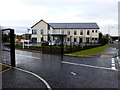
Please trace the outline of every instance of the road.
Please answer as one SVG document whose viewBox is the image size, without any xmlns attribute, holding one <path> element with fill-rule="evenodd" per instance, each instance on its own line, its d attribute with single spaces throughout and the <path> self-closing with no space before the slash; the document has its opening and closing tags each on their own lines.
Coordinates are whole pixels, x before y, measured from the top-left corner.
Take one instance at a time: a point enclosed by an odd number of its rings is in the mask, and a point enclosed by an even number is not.
<svg viewBox="0 0 120 90">
<path fill-rule="evenodd" d="M 63 58 L 60 56 L 46 54 L 30 52 L 26 51 L 16 50 L 16 61 L 17 67 L 30 71 L 40 76 L 46 80 L 52 88 L 118 88 L 120 83 L 119 80 L 120 80 L 119 76 L 119 57 L 118 57 L 110 58 L 112 57 L 104 58 L 93 57 L 89 58 L 81 58 L 75 57 L 63 56 Z M 104 53 L 101 54 L 106 55 L 111 55 L 116 56 L 118 53 L 117 46 L 118 43 L 116 42 L 108 48 Z"/>
</svg>

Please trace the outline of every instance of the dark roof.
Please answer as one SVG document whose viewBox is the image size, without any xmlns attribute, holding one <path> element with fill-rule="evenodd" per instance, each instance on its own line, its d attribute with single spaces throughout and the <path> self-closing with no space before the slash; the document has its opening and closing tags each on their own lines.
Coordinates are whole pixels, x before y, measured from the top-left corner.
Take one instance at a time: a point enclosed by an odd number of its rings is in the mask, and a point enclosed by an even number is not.
<svg viewBox="0 0 120 90">
<path fill-rule="evenodd" d="M 31 27 L 32 28 L 36 25 L 42 21 L 43 21 L 47 24 L 48 24 L 52 27 L 56 29 L 99 29 L 99 25 L 98 27 L 97 23 L 48 23 L 41 19 L 41 20 Z"/>
<path fill-rule="evenodd" d="M 54 28 L 57 29 L 99 29 L 99 26 L 95 23 L 47 23 L 50 25 Z"/>
</svg>

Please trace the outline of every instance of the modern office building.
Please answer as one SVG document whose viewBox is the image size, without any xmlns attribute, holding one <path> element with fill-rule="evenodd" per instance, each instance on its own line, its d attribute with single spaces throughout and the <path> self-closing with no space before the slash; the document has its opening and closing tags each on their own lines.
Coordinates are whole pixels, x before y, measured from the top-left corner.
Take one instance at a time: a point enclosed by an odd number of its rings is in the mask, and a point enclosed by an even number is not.
<svg viewBox="0 0 120 90">
<path fill-rule="evenodd" d="M 61 36 L 63 36 L 64 40 L 64 42 L 82 43 L 90 43 L 95 42 L 93 43 L 97 42 L 96 43 L 98 42 L 99 34 L 99 25 L 98 27 L 97 23 L 48 23 L 43 20 L 40 20 L 40 21 L 36 23 L 36 24 L 31 27 L 32 31 L 32 37 L 31 35 L 32 41 L 32 42 L 36 42 L 39 43 L 43 41 L 52 41 L 57 40 L 55 41 L 60 42 L 61 40 Z"/>
</svg>

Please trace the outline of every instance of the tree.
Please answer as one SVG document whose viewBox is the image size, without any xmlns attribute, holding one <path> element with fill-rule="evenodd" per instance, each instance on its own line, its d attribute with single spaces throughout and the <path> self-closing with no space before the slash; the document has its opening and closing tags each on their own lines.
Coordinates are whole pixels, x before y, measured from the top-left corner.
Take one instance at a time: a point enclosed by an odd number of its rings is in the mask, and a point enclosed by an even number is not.
<svg viewBox="0 0 120 90">
<path fill-rule="evenodd" d="M 103 35 L 100 31 L 99 36 L 99 44 L 104 45 L 107 43 L 108 43 L 108 42 L 110 38 L 109 39 L 109 34 Z"/>
</svg>

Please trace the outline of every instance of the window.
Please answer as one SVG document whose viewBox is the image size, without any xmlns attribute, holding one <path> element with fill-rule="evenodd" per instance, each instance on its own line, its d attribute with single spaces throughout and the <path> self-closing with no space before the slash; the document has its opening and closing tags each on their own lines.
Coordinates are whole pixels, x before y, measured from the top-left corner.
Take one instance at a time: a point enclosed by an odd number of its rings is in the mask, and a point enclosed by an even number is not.
<svg viewBox="0 0 120 90">
<path fill-rule="evenodd" d="M 78 41 L 77 40 L 77 38 L 74 38 L 74 42 Z"/>
<path fill-rule="evenodd" d="M 35 28 L 33 31 L 32 29 L 32 34 L 37 34 L 37 30 Z"/>
<path fill-rule="evenodd" d="M 97 34 L 97 29 L 96 32 Z"/>
<path fill-rule="evenodd" d="M 97 40 L 97 38 L 94 39 Z"/>
<path fill-rule="evenodd" d="M 94 38 L 91 39 L 94 40 Z"/>
<path fill-rule="evenodd" d="M 77 31 L 75 29 L 74 31 L 74 35 L 77 35 Z"/>
<path fill-rule="evenodd" d="M 63 34 L 64 34 L 64 30 L 60 33 Z"/>
<path fill-rule="evenodd" d="M 89 38 L 86 38 L 86 43 L 89 43 Z"/>
<path fill-rule="evenodd" d="M 81 39 L 80 37 L 79 42 L 82 43 L 83 41 L 82 37 Z"/>
<path fill-rule="evenodd" d="M 68 43 L 70 40 L 70 38 L 67 38 Z"/>
<path fill-rule="evenodd" d="M 87 31 L 87 35 L 90 35 L 90 31 L 88 29 Z"/>
<path fill-rule="evenodd" d="M 83 30 L 80 30 L 80 35 L 83 35 Z"/>
<path fill-rule="evenodd" d="M 67 34 L 70 35 L 70 31 L 67 31 Z"/>
<path fill-rule="evenodd" d="M 94 30 L 92 30 L 92 33 L 94 33 Z"/>
<path fill-rule="evenodd" d="M 37 42 L 37 38 L 32 38 L 32 43 L 36 43 Z"/>
<path fill-rule="evenodd" d="M 42 34 L 44 34 L 43 29 L 41 29 L 40 32 Z"/>
</svg>

